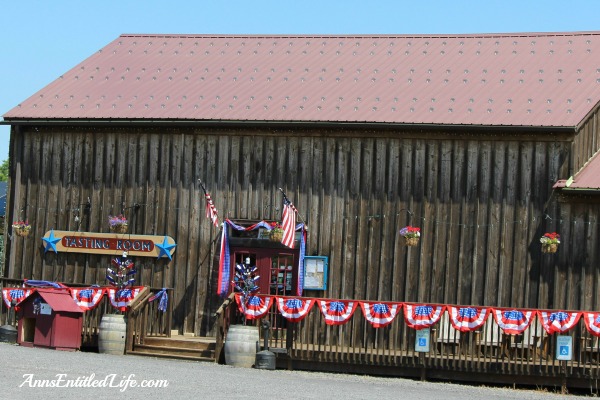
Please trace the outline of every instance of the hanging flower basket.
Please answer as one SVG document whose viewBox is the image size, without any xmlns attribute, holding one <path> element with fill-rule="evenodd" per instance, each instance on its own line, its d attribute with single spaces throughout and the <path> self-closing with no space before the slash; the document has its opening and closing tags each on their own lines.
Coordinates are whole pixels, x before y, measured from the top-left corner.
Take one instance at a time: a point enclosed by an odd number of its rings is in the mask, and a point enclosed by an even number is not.
<svg viewBox="0 0 600 400">
<path fill-rule="evenodd" d="M 276 242 L 281 242 L 284 233 L 283 229 L 279 227 L 274 227 L 270 232 L 270 233 L 269 237 L 271 241 Z"/>
<path fill-rule="evenodd" d="M 418 245 L 419 241 L 419 237 L 408 237 L 404 237 L 406 247 L 407 246 L 413 247 Z"/>
<path fill-rule="evenodd" d="M 558 249 L 558 244 L 542 244 L 542 252 L 545 253 L 556 253 Z"/>
<path fill-rule="evenodd" d="M 407 226 L 403 228 L 402 228 L 399 233 L 404 239 L 406 247 L 407 246 L 413 247 L 418 245 L 420 237 L 420 228 L 417 227 Z"/>
<path fill-rule="evenodd" d="M 540 239 L 542 246 L 542 253 L 556 253 L 558 249 L 558 245 L 560 244 L 560 235 L 555 232 L 550 233 L 545 233 Z"/>
<path fill-rule="evenodd" d="M 31 227 L 28 223 L 28 221 L 18 221 L 14 223 L 13 222 L 12 226 L 14 233 L 19 236 L 23 237 L 27 237 L 30 233 Z"/>
<path fill-rule="evenodd" d="M 128 228 L 128 220 L 121 214 L 117 216 L 109 216 L 109 226 L 111 231 L 117 233 L 126 233 Z"/>
</svg>

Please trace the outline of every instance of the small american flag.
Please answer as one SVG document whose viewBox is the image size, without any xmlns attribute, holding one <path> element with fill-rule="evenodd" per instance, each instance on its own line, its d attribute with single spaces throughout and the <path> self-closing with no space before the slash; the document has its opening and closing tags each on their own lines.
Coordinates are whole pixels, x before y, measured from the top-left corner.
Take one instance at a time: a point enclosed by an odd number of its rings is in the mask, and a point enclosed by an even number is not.
<svg viewBox="0 0 600 400">
<path fill-rule="evenodd" d="M 283 192 L 284 199 L 284 203 L 282 219 L 282 227 L 284 231 L 282 240 L 282 244 L 290 248 L 294 248 L 294 244 L 296 223 L 296 216 L 297 210 L 291 202 Z"/>
<path fill-rule="evenodd" d="M 205 186 L 201 181 L 200 184 L 204 192 L 206 201 L 206 217 L 210 219 L 215 227 L 218 227 L 218 213 L 216 208 L 210 195 L 206 190 Z"/>
<path fill-rule="evenodd" d="M 215 227 L 218 227 L 218 215 L 217 210 L 211 198 L 210 194 L 205 194 L 206 202 L 206 217 L 210 219 Z"/>
</svg>

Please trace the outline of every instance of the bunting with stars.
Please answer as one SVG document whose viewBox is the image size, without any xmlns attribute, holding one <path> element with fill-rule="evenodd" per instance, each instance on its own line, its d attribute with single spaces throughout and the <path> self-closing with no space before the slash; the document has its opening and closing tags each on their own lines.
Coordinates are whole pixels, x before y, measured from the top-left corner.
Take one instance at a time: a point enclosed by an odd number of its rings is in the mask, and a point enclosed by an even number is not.
<svg viewBox="0 0 600 400">
<path fill-rule="evenodd" d="M 326 325 L 342 325 L 348 322 L 354 313 L 358 305 L 358 302 L 345 300 L 319 300 L 320 309 L 325 319 Z"/>
<path fill-rule="evenodd" d="M 503 331 L 506 334 L 514 335 L 523 333 L 531 324 L 536 314 L 533 310 L 524 310 L 524 311 L 513 309 L 493 309 L 492 314 L 497 324 Z"/>
<path fill-rule="evenodd" d="M 400 303 L 382 303 L 360 302 L 361 308 L 365 317 L 371 324 L 375 328 L 380 328 L 386 326 L 392 322 L 397 315 L 398 311 L 402 304 Z"/>
<path fill-rule="evenodd" d="M 464 307 L 452 306 L 448 306 L 448 310 L 450 317 L 450 322 L 455 329 L 464 332 L 468 332 L 476 330 L 483 326 L 490 313 L 490 308 L 486 308 L 470 306 Z"/>
<path fill-rule="evenodd" d="M 550 335 L 557 333 L 565 333 L 575 326 L 581 317 L 582 313 L 580 312 L 574 312 L 560 311 L 554 312 L 538 310 L 538 315 L 545 331 Z"/>
<path fill-rule="evenodd" d="M 315 299 L 298 298 L 278 297 L 277 302 L 279 311 L 284 318 L 291 322 L 298 322 L 305 318 L 315 303 Z"/>
<path fill-rule="evenodd" d="M 404 304 L 403 308 L 404 312 L 404 318 L 406 323 L 410 328 L 418 330 L 430 327 L 439 321 L 445 309 L 445 305 L 408 304 Z"/>
</svg>

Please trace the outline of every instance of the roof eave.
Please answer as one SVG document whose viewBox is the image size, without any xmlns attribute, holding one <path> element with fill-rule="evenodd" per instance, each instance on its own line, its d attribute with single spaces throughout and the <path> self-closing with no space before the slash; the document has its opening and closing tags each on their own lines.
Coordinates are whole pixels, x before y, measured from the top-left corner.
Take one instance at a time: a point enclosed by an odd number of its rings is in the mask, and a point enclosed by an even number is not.
<svg viewBox="0 0 600 400">
<path fill-rule="evenodd" d="M 541 132 L 554 131 L 562 133 L 574 133 L 578 130 L 576 126 L 537 126 L 515 125 L 490 125 L 468 124 L 411 123 L 360 121 L 310 121 L 288 120 L 193 120 L 171 119 L 40 119 L 8 118 L 4 117 L 4 121 L 0 121 L 0 125 L 79 125 L 102 126 L 135 125 L 153 125 L 162 126 L 166 125 L 177 126 L 213 126 L 217 125 L 227 127 L 246 125 L 279 127 L 296 126 L 308 127 L 371 128 L 396 129 L 400 127 L 407 129 L 434 130 L 488 130 L 528 132 Z"/>
</svg>

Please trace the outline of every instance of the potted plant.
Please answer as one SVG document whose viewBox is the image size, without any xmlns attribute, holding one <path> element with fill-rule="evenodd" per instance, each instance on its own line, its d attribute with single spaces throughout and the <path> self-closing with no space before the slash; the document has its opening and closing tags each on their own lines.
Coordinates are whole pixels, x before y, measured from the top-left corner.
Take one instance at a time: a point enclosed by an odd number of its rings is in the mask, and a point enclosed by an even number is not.
<svg viewBox="0 0 600 400">
<path fill-rule="evenodd" d="M 555 232 L 550 233 L 546 233 L 539 239 L 542 244 L 542 253 L 556 253 L 560 242 L 560 235 Z"/>
<path fill-rule="evenodd" d="M 271 229 L 270 234 L 269 236 L 271 241 L 277 242 L 281 242 L 283 237 L 284 231 L 282 227 L 278 224 L 274 224 L 276 225 Z"/>
<path fill-rule="evenodd" d="M 110 229 L 112 232 L 121 233 L 126 233 L 127 231 L 128 225 L 128 221 L 124 215 L 120 214 L 116 216 L 109 216 L 108 220 Z"/>
<path fill-rule="evenodd" d="M 406 247 L 407 246 L 417 246 L 419 242 L 420 236 L 420 227 L 406 226 L 399 231 L 400 235 L 404 237 Z"/>
<path fill-rule="evenodd" d="M 27 220 L 25 221 L 17 221 L 12 224 L 12 227 L 15 233 L 19 236 L 25 237 L 29 235 L 31 228 Z"/>
</svg>

